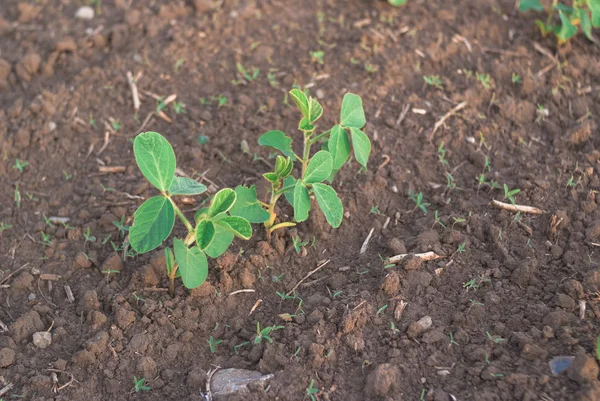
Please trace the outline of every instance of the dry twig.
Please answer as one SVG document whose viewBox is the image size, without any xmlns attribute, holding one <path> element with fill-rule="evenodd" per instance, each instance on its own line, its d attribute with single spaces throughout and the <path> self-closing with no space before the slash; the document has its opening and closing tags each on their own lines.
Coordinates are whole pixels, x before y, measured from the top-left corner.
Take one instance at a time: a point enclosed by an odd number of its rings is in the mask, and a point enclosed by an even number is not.
<svg viewBox="0 0 600 401">
<path fill-rule="evenodd" d="M 138 74 L 135 79 L 133 77 L 131 72 L 127 70 L 127 80 L 131 90 L 134 106 L 135 113 L 137 113 L 140 107 L 140 102 L 139 95 L 136 83 L 139 78 L 141 77 L 141 73 Z"/>
<path fill-rule="evenodd" d="M 518 212 L 534 214 L 542 214 L 546 212 L 536 207 L 520 205 L 504 203 L 496 200 L 492 200 L 491 204 L 499 208 L 515 212 Z"/>
<path fill-rule="evenodd" d="M 421 259 L 424 261 L 429 261 L 444 258 L 444 256 L 439 255 L 432 251 L 418 254 L 402 254 L 396 255 L 391 257 L 384 262 L 387 264 L 396 264 L 400 262 L 407 257 L 410 256 L 416 257 Z"/>
<path fill-rule="evenodd" d="M 469 104 L 465 101 L 463 101 L 447 113 L 440 119 L 436 122 L 432 131 L 429 137 L 430 142 L 433 138 L 436 132 L 446 121 L 446 120 Z"/>
<path fill-rule="evenodd" d="M 294 286 L 286 295 L 289 296 L 298 288 L 300 284 L 310 277 L 312 275 L 318 271 L 330 262 L 330 259 L 327 259 L 313 270 L 311 271 Z"/>
</svg>

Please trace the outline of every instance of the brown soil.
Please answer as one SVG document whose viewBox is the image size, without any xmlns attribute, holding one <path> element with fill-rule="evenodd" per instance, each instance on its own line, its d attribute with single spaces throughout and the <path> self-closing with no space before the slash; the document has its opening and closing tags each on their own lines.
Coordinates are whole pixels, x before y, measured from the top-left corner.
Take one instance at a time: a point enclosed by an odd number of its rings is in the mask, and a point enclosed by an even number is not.
<svg viewBox="0 0 600 401">
<path fill-rule="evenodd" d="M 600 114 L 600 51 L 581 36 L 559 50 L 552 38 L 540 39 L 531 15 L 516 14 L 513 1 L 411 1 L 396 10 L 383 1 L 352 0 L 344 1 L 103 1 L 92 20 L 74 19 L 78 7 L 87 2 L 67 0 L 3 1 L 0 13 L 0 182 L 1 222 L 13 227 L 0 233 L 1 299 L 0 319 L 9 329 L 0 335 L 0 385 L 15 384 L 3 398 L 82 400 L 204 400 L 206 373 L 214 366 L 243 368 L 276 374 L 269 387 L 237 399 L 302 400 L 312 379 L 320 400 L 600 400 L 595 344 L 599 334 L 600 146 L 596 117 Z M 256 145 L 258 134 L 274 128 L 295 132 L 298 113 L 283 101 L 292 84 L 310 87 L 325 107 L 324 125 L 334 123 L 342 95 L 349 90 L 363 96 L 374 151 L 368 172 L 360 174 L 356 163 L 342 171 L 336 187 L 349 214 L 338 231 L 327 228 L 321 214 L 275 239 L 272 248 L 260 239 L 240 243 L 211 266 L 209 282 L 190 294 L 179 284 L 174 299 L 162 290 L 168 286 L 161 251 L 122 260 L 112 249 L 124 241 L 113 221 L 131 223 L 133 210 L 154 191 L 145 184 L 133 160 L 130 141 L 141 129 L 161 132 L 174 144 L 180 168 L 189 175 L 201 174 L 219 187 L 258 182 L 266 163 L 252 160 L 255 152 L 269 163 L 268 154 Z M 481 172 L 501 185 L 521 189 L 515 201 L 543 209 L 543 215 L 516 214 L 489 206 L 492 199 L 503 199 L 503 190 L 477 185 Z M 396 267 L 385 266 L 381 259 L 407 251 L 411 253 L 434 251 L 446 258 L 426 262 L 413 258 Z M 172 124 L 154 114 L 158 103 L 151 96 L 177 94 L 187 113 L 175 114 L 172 103 L 164 111 Z M 257 323 L 285 327 L 273 333 L 273 342 L 233 347 L 254 339 Z M 569 372 L 553 376 L 548 361 L 558 355 L 578 355 Z M 126 72 L 140 73 L 141 109 L 136 117 Z M 330 262 L 298 287 L 298 299 L 282 300 L 275 292 L 286 292 L 325 259 Z M 257 80 L 235 84 L 237 63 L 261 69 Z M 462 101 L 469 102 L 428 140 L 436 121 Z M 42 349 L 33 343 L 33 333 L 50 330 L 53 344 Z M 431 204 L 426 215 L 406 196 L 410 188 Z M 290 237 L 296 233 L 309 242 L 305 254 L 295 254 Z M 134 393 L 133 376 L 144 377 L 152 390 Z M 440 75 L 443 90 L 424 84 L 423 75 Z M 68 226 L 46 224 L 44 216 L 69 217 Z M 534 41 L 556 55 L 559 64 L 537 51 Z M 311 60 L 310 51 L 324 50 L 324 65 Z M 364 255 L 358 252 L 372 227 L 375 232 Z M 120 173 L 100 173 L 99 166 L 124 166 Z M 22 173 L 12 167 L 16 158 L 30 162 Z M 476 78 L 477 73 L 490 75 L 489 90 Z M 438 160 L 438 148 L 443 142 L 447 167 Z M 452 174 L 457 187 L 448 191 L 446 173 Z M 198 207 L 203 198 L 184 206 L 190 212 Z M 210 352 L 209 337 L 223 341 Z M 250 146 L 250 155 L 239 151 L 243 140 Z M 64 286 L 71 288 L 75 301 L 69 301 Z M 210 138 L 203 146 L 197 142 L 199 134 Z M 446 228 L 435 224 L 435 210 Z M 256 290 L 229 296 L 236 289 Z M 218 95 L 228 98 L 219 108 Z"/>
</svg>

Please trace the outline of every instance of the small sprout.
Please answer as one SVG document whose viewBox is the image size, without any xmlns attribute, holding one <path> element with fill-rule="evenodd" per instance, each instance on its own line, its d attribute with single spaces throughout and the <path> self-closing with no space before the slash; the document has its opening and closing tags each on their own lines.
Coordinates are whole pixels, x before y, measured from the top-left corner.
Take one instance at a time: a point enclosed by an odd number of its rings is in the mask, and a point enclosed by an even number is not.
<svg viewBox="0 0 600 401">
<path fill-rule="evenodd" d="M 218 107 L 221 107 L 226 105 L 228 100 L 227 101 L 227 97 L 221 94 L 220 93 L 217 97 Z"/>
<path fill-rule="evenodd" d="M 505 341 L 505 339 L 498 336 L 492 335 L 487 331 L 486 330 L 486 334 L 489 340 L 495 344 L 497 344 L 501 343 Z"/>
<path fill-rule="evenodd" d="M 469 300 L 471 304 L 471 306 L 485 306 L 484 304 L 475 300 L 471 299 L 469 299 Z"/>
<path fill-rule="evenodd" d="M 442 141 L 439 146 L 437 151 L 438 155 L 439 162 L 445 167 L 447 167 L 449 164 L 447 160 L 445 159 L 446 153 L 446 151 L 444 147 L 444 141 Z"/>
<path fill-rule="evenodd" d="M 51 235 L 49 234 L 47 234 L 42 231 L 40 233 L 42 237 L 42 244 L 43 242 L 44 246 L 49 247 L 51 244 Z"/>
<path fill-rule="evenodd" d="M 384 311 L 388 308 L 388 304 L 386 304 L 381 307 L 380 307 L 376 313 L 376 315 L 378 315 Z"/>
<path fill-rule="evenodd" d="M 247 82 L 251 82 L 255 80 L 259 75 L 260 71 L 258 68 L 254 67 L 252 68 L 252 72 L 247 71 L 241 63 L 237 63 L 236 66 L 237 70 Z"/>
<path fill-rule="evenodd" d="M 521 83 L 521 78 L 518 74 L 513 72 L 512 75 L 511 79 L 513 84 L 517 84 Z"/>
<path fill-rule="evenodd" d="M 173 108 L 175 113 L 177 114 L 181 114 L 186 113 L 186 111 L 182 102 L 181 101 L 177 101 L 173 103 Z"/>
<path fill-rule="evenodd" d="M 96 127 L 96 121 L 92 114 L 90 114 L 89 119 L 89 125 L 94 128 Z"/>
<path fill-rule="evenodd" d="M 466 246 L 466 242 L 462 242 L 464 243 L 460 244 L 457 250 L 458 253 L 464 253 L 465 251 Z"/>
<path fill-rule="evenodd" d="M 120 235 L 124 238 L 126 234 L 129 230 L 129 226 L 125 225 L 124 222 L 125 217 L 126 216 L 122 215 L 120 221 L 113 221 L 112 224 L 116 226 L 119 231 Z"/>
<path fill-rule="evenodd" d="M 520 189 L 515 189 L 509 190 L 509 189 L 506 183 L 503 185 L 504 191 L 504 198 L 502 199 L 508 199 L 512 204 L 516 204 L 514 197 L 516 195 L 520 192 Z"/>
<path fill-rule="evenodd" d="M 383 214 L 380 210 L 378 205 L 373 205 L 369 213 L 370 214 L 381 215 Z"/>
<path fill-rule="evenodd" d="M 238 355 L 239 351 L 240 348 L 251 344 L 250 341 L 245 341 L 241 343 L 237 345 L 233 346 L 235 354 Z"/>
<path fill-rule="evenodd" d="M 72 174 L 68 173 L 68 171 L 63 169 L 62 172 L 65 179 L 65 180 L 69 181 L 73 176 Z"/>
<path fill-rule="evenodd" d="M 279 330 L 284 328 L 284 326 L 277 326 L 275 325 L 263 328 L 261 331 L 260 327 L 260 323 L 258 321 L 257 324 L 257 332 L 256 336 L 254 340 L 254 344 L 260 344 L 264 338 L 265 339 L 270 343 L 273 343 L 273 339 L 269 335 L 274 331 Z"/>
<path fill-rule="evenodd" d="M 452 228 L 454 228 L 454 225 L 466 222 L 466 219 L 459 217 L 453 217 L 452 216 L 453 220 Z"/>
<path fill-rule="evenodd" d="M 334 298 L 335 298 L 343 293 L 343 291 L 341 290 L 334 292 L 332 296 Z"/>
<path fill-rule="evenodd" d="M 365 63 L 364 68 L 366 72 L 371 73 L 377 72 L 379 69 L 379 67 L 380 66 L 369 63 Z"/>
<path fill-rule="evenodd" d="M 293 239 L 293 245 L 295 250 L 298 254 L 301 252 L 301 248 L 308 244 L 310 242 L 308 241 L 301 241 L 299 236 L 295 236 Z"/>
<path fill-rule="evenodd" d="M 538 104 L 536 112 L 537 117 L 536 118 L 535 122 L 538 123 L 539 123 L 549 116 L 549 111 L 544 105 Z"/>
<path fill-rule="evenodd" d="M 267 77 L 269 84 L 273 87 L 279 87 L 279 82 L 277 81 L 275 73 L 271 72 L 270 71 L 267 75 Z"/>
<path fill-rule="evenodd" d="M 186 61 L 185 58 L 179 58 L 176 62 L 174 66 L 174 72 L 177 73 L 178 73 L 180 69 Z"/>
<path fill-rule="evenodd" d="M 301 348 L 299 345 L 296 350 L 292 356 L 292 358 L 295 358 L 297 362 L 299 359 L 299 357 L 298 356 L 301 350 Z"/>
<path fill-rule="evenodd" d="M 426 84 L 430 86 L 434 86 L 439 89 L 443 89 L 443 84 L 438 75 L 433 75 L 429 76 L 424 76 L 423 78 Z"/>
<path fill-rule="evenodd" d="M 12 228 L 13 226 L 9 224 L 3 223 L 5 222 L 0 222 L 0 233 L 4 231 Z"/>
<path fill-rule="evenodd" d="M 406 4 L 407 0 L 387 0 L 389 4 L 395 7 L 398 7 L 403 5 Z"/>
<path fill-rule="evenodd" d="M 14 194 L 14 200 L 17 206 L 17 208 L 20 208 L 21 206 L 21 201 L 22 199 L 20 191 L 19 186 L 18 184 L 15 185 Z"/>
<path fill-rule="evenodd" d="M 90 242 L 92 243 L 96 241 L 96 237 L 91 234 L 90 226 L 89 228 L 88 226 L 87 229 L 85 233 L 83 233 L 84 239 L 85 237 L 85 242 Z"/>
<path fill-rule="evenodd" d="M 390 327 L 392 331 L 392 335 L 395 335 L 399 333 L 400 331 L 396 326 L 394 322 L 392 321 L 390 321 Z"/>
<path fill-rule="evenodd" d="M 418 209 L 417 208 L 421 209 L 426 216 L 427 213 L 427 206 L 430 206 L 430 204 L 426 202 L 423 202 L 423 196 L 422 191 L 415 195 L 410 188 L 408 194 L 410 198 L 415 204 L 416 205 L 414 210 Z"/>
<path fill-rule="evenodd" d="M 215 353 L 215 347 L 223 342 L 223 340 L 215 340 L 212 335 L 207 341 L 208 341 L 209 346 L 211 353 Z M 236 353 L 237 355 L 237 352 Z"/>
<path fill-rule="evenodd" d="M 310 52 L 311 60 L 312 62 L 316 62 L 320 64 L 324 64 L 323 58 L 324 56 L 324 52 L 320 50 L 321 51 L 312 51 Z"/>
<path fill-rule="evenodd" d="M 450 344 L 459 345 L 454 339 L 452 331 L 449 335 L 450 340 Z"/>
<path fill-rule="evenodd" d="M 111 126 L 115 132 L 118 132 L 122 127 L 121 123 L 119 119 L 116 119 L 111 121 Z"/>
<path fill-rule="evenodd" d="M 491 85 L 491 78 L 489 74 L 483 73 L 478 73 L 476 74 L 476 78 L 486 89 L 490 89 Z"/>
<path fill-rule="evenodd" d="M 595 350 L 596 352 L 596 357 L 600 362 L 600 335 L 597 337 Z"/>
<path fill-rule="evenodd" d="M 434 223 L 432 227 L 432 229 L 434 228 L 437 223 L 439 225 L 444 229 L 448 228 L 442 223 L 440 218 L 438 214 L 438 210 L 435 210 L 434 215 L 434 219 L 435 219 Z"/>
<path fill-rule="evenodd" d="M 25 166 L 26 168 L 29 164 L 29 162 L 17 158 L 15 161 L 14 165 L 12 166 L 13 168 L 18 170 L 21 173 L 23 173 Z"/>
<path fill-rule="evenodd" d="M 200 145 L 204 145 L 208 143 L 210 140 L 209 136 L 201 135 L 197 137 L 197 141 Z"/>
<path fill-rule="evenodd" d="M 311 379 L 311 381 L 309 385 L 306 389 L 306 396 L 310 398 L 311 400 L 312 401 L 317 401 L 316 395 L 320 392 L 319 391 L 318 387 L 315 387 L 315 383 L 314 379 Z"/>
<path fill-rule="evenodd" d="M 143 377 L 138 380 L 136 376 L 134 376 L 134 391 L 137 393 L 141 391 L 150 391 L 151 389 L 150 387 L 145 385 L 145 383 L 146 379 L 144 378 Z"/>
</svg>

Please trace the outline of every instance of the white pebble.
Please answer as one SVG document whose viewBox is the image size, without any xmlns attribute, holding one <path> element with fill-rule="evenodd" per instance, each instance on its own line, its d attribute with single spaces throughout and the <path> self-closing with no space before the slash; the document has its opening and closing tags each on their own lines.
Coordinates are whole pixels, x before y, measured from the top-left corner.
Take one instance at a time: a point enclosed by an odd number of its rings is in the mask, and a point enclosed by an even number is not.
<svg viewBox="0 0 600 401">
<path fill-rule="evenodd" d="M 92 7 L 86 6 L 81 6 L 77 11 L 75 17 L 79 19 L 90 20 L 94 18 L 95 14 L 94 10 Z"/>
<path fill-rule="evenodd" d="M 34 333 L 33 338 L 33 342 L 36 347 L 42 349 L 46 348 L 51 345 L 52 341 L 51 333 L 47 332 L 48 331 L 44 331 L 42 332 L 38 332 Z"/>
</svg>

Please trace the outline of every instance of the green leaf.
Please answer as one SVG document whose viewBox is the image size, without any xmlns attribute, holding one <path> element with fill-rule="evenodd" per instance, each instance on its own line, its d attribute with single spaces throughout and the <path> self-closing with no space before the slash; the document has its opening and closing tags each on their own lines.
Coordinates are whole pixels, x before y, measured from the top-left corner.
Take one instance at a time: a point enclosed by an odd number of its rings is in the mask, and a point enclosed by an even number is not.
<svg viewBox="0 0 600 401">
<path fill-rule="evenodd" d="M 574 36 L 577 32 L 578 28 L 574 25 L 572 23 L 568 17 L 567 17 L 563 11 L 559 11 L 559 15 L 561 20 L 562 25 L 557 35 L 561 42 L 565 42 Z"/>
<path fill-rule="evenodd" d="M 209 217 L 208 214 L 209 209 L 208 207 L 204 207 L 200 209 L 195 213 L 194 221 L 196 222 L 201 219 L 205 219 Z"/>
<path fill-rule="evenodd" d="M 293 168 L 293 160 L 290 158 L 288 158 L 286 162 L 286 166 L 285 167 L 279 175 L 282 178 L 284 178 L 290 175 Z"/>
<path fill-rule="evenodd" d="M 301 222 L 306 220 L 308 218 L 308 214 L 310 210 L 310 199 L 308 191 L 306 187 L 301 180 L 298 180 L 295 186 L 293 196 L 294 218 L 297 222 Z"/>
<path fill-rule="evenodd" d="M 213 240 L 215 235 L 215 227 L 214 223 L 208 220 L 202 220 L 197 224 L 196 231 L 196 242 L 200 250 L 204 251 L 210 244 Z"/>
<path fill-rule="evenodd" d="M 363 127 L 366 123 L 366 120 L 364 112 L 362 103 L 362 99 L 357 94 L 347 93 L 344 97 L 342 103 L 340 114 L 340 124 L 345 127 L 351 127 L 359 129 Z"/>
<path fill-rule="evenodd" d="M 269 214 L 258 202 L 255 185 L 249 188 L 244 186 L 239 186 L 235 188 L 236 196 L 236 201 L 229 211 L 230 215 L 241 217 L 252 223 L 265 223 L 269 218 Z"/>
<path fill-rule="evenodd" d="M 350 144 L 348 136 L 344 129 L 339 125 L 337 125 L 332 128 L 330 136 L 327 145 L 328 149 L 332 156 L 333 160 L 333 169 L 338 170 L 345 164 L 348 159 L 350 152 Z"/>
<path fill-rule="evenodd" d="M 170 247 L 166 247 L 165 250 L 165 259 L 167 274 L 170 276 L 173 266 L 175 265 L 175 261 L 174 257 L 173 252 Z M 176 278 L 177 277 L 181 276 L 179 270 L 177 270 L 176 274 Z"/>
<path fill-rule="evenodd" d="M 594 41 L 594 39 L 592 33 L 592 22 L 586 10 L 582 9 L 579 9 L 580 19 L 581 23 L 581 27 L 585 35 L 589 40 Z"/>
<path fill-rule="evenodd" d="M 309 105 L 308 114 L 307 118 L 310 124 L 312 124 L 321 117 L 323 113 L 323 109 L 322 107 L 317 100 L 311 97 L 310 97 L 309 101 Z"/>
<path fill-rule="evenodd" d="M 269 173 L 264 173 L 263 176 L 266 180 L 272 183 L 277 183 L 280 179 L 280 178 L 276 173 L 272 172 L 267 172 Z"/>
<path fill-rule="evenodd" d="M 280 176 L 282 171 L 287 167 L 287 160 L 284 156 L 277 155 L 275 164 L 274 173 L 279 176 Z"/>
<path fill-rule="evenodd" d="M 227 250 L 231 244 L 234 238 L 234 234 L 218 225 L 215 225 L 215 234 L 213 239 L 209 246 L 205 249 L 205 253 L 212 258 L 216 258 L 223 254 Z"/>
<path fill-rule="evenodd" d="M 293 152 L 291 146 L 292 138 L 286 136 L 284 132 L 277 130 L 273 130 L 265 133 L 260 136 L 258 140 L 258 144 L 262 146 L 266 146 L 274 148 L 280 151 L 285 155 L 289 157 L 293 157 Z"/>
<path fill-rule="evenodd" d="M 289 93 L 304 117 L 308 117 L 309 104 L 309 100 L 304 92 L 298 89 L 292 89 Z"/>
<path fill-rule="evenodd" d="M 325 184 L 319 183 L 315 183 L 312 187 L 315 197 L 320 208 L 323 212 L 329 224 L 334 228 L 338 228 L 342 222 L 343 214 L 343 205 L 336 192 L 333 188 Z"/>
<path fill-rule="evenodd" d="M 402 5 L 406 4 L 407 0 L 388 0 L 388 3 L 393 6 L 396 7 L 402 6 Z"/>
<path fill-rule="evenodd" d="M 311 158 L 309 162 L 303 178 L 304 184 L 310 184 L 323 181 L 328 178 L 331 173 L 333 167 L 333 160 L 330 152 L 324 151 L 319 151 Z"/>
<path fill-rule="evenodd" d="M 309 122 L 310 121 L 306 118 L 302 118 L 299 123 L 298 128 L 299 130 L 304 131 L 310 131 L 314 130 L 315 126 Z"/>
<path fill-rule="evenodd" d="M 600 0 L 587 0 L 588 6 L 590 8 L 592 19 L 591 17 L 592 22 L 592 26 L 595 28 L 600 28 Z"/>
<path fill-rule="evenodd" d="M 166 191 L 170 187 L 174 177 L 176 166 L 176 159 L 173 149 L 167 140 L 161 134 L 154 132 L 146 132 L 138 135 L 134 141 L 134 155 L 139 168 L 142 173 L 150 183 L 161 191 Z"/>
<path fill-rule="evenodd" d="M 290 204 L 290 205 L 294 206 L 294 196 L 295 186 L 297 181 L 295 177 L 291 176 L 288 176 L 284 181 L 284 188 L 289 187 L 291 187 L 291 189 L 287 191 L 283 192 L 286 199 Z"/>
<path fill-rule="evenodd" d="M 161 196 L 156 196 L 147 200 L 138 208 L 134 214 L 134 222 L 129 232 L 129 236 L 130 244 L 137 253 L 144 253 L 152 250 L 158 247 L 170 234 L 174 225 L 175 219 L 175 212 L 171 201 L 165 197 Z"/>
<path fill-rule="evenodd" d="M 521 0 L 519 6 L 519 11 L 523 12 L 532 10 L 539 11 L 544 11 L 544 8 L 540 1 L 541 0 Z"/>
<path fill-rule="evenodd" d="M 171 195 L 197 195 L 203 193 L 207 190 L 206 186 L 192 179 L 184 177 L 174 177 L 173 181 L 168 190 Z"/>
<path fill-rule="evenodd" d="M 186 288 L 191 289 L 198 287 L 206 280 L 208 273 L 208 262 L 205 254 L 197 247 L 188 248 L 182 240 L 175 238 L 173 243 L 175 258 L 179 266 L 179 269 L 183 283 Z"/>
<path fill-rule="evenodd" d="M 236 236 L 246 240 L 250 239 L 252 235 L 252 229 L 250 223 L 245 219 L 241 217 L 235 216 L 227 216 L 217 219 L 216 223 L 225 229 L 230 231 Z"/>
<path fill-rule="evenodd" d="M 233 189 L 225 188 L 217 192 L 209 208 L 208 213 L 208 217 L 213 217 L 221 213 L 227 212 L 233 205 L 236 199 L 236 194 Z"/>
<path fill-rule="evenodd" d="M 356 128 L 350 128 L 352 140 L 352 144 L 354 153 L 356 159 L 362 166 L 366 168 L 371 150 L 371 144 L 369 138 L 360 130 Z"/>
</svg>

